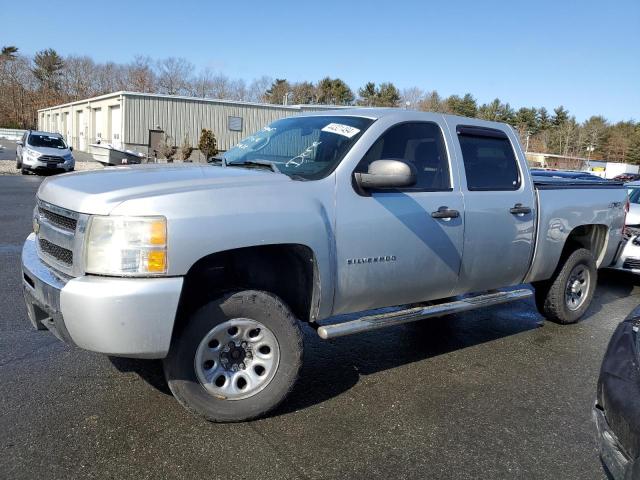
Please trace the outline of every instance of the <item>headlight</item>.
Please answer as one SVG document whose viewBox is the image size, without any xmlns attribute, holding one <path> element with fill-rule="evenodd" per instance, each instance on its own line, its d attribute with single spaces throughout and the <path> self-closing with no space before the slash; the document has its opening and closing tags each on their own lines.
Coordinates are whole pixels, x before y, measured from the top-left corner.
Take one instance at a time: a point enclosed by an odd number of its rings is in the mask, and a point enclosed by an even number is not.
<svg viewBox="0 0 640 480">
<path fill-rule="evenodd" d="M 74 156 L 70 153 L 63 155 L 63 158 L 67 161 L 73 160 Z"/>
<path fill-rule="evenodd" d="M 30 149 L 27 149 L 27 156 L 33 159 L 36 159 L 41 156 L 41 153 L 38 152 Z"/>
<path fill-rule="evenodd" d="M 87 239 L 85 272 L 95 274 L 132 276 L 159 275 L 167 273 L 167 235 L 166 218 L 160 216 L 152 217 L 91 216 Z"/>
</svg>

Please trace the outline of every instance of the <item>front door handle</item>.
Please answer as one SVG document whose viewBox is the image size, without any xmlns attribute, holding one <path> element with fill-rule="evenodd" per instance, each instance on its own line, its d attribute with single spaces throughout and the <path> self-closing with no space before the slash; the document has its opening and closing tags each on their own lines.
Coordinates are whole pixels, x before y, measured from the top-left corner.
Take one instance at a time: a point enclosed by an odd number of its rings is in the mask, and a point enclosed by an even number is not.
<svg viewBox="0 0 640 480">
<path fill-rule="evenodd" d="M 440 206 L 437 211 L 430 213 L 433 218 L 443 219 L 458 218 L 460 214 L 457 210 L 450 209 L 446 206 Z"/>
<path fill-rule="evenodd" d="M 523 206 L 521 203 L 517 203 L 509 210 L 511 214 L 518 215 L 528 214 L 532 212 L 530 207 Z"/>
</svg>

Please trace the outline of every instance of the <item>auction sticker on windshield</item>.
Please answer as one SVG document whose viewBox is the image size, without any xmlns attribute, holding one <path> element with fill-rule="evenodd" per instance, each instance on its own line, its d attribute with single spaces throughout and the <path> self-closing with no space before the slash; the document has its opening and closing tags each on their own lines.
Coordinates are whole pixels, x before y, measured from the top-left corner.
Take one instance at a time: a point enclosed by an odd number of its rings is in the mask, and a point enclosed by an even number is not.
<svg viewBox="0 0 640 480">
<path fill-rule="evenodd" d="M 351 138 L 360 132 L 360 129 L 350 126 L 342 124 L 335 123 L 331 123 L 322 128 L 322 132 L 329 132 L 338 134 L 346 137 Z"/>
</svg>

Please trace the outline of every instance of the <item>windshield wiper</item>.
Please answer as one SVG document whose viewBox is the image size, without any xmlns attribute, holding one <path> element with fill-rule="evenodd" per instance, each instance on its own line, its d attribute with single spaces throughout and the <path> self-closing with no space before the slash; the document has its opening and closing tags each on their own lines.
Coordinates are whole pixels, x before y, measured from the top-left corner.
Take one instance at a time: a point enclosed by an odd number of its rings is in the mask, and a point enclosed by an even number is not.
<svg viewBox="0 0 640 480">
<path fill-rule="evenodd" d="M 261 160 L 257 159 L 255 160 L 249 160 L 241 162 L 235 163 L 228 163 L 227 166 L 250 166 L 267 167 L 271 169 L 275 173 L 280 173 L 280 170 L 274 162 L 266 160 Z"/>
</svg>

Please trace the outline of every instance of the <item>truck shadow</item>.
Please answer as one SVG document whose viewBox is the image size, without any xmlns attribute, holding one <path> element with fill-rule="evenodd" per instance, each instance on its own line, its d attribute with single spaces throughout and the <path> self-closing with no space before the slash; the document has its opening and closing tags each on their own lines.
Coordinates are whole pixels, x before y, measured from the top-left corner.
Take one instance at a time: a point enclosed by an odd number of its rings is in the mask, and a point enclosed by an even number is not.
<svg viewBox="0 0 640 480">
<path fill-rule="evenodd" d="M 362 377 L 416 362 L 427 361 L 432 358 L 459 350 L 538 329 L 544 325 L 544 318 L 538 314 L 533 299 L 492 307 L 470 312 L 442 317 L 327 341 L 320 339 L 310 327 L 304 326 L 305 351 L 303 367 L 296 385 L 287 400 L 270 415 L 276 416 L 294 412 L 324 402 L 349 390 L 360 381 Z M 587 322 L 610 303 L 629 295 L 636 286 L 640 286 L 640 278 L 623 272 L 602 271 L 594 300 L 583 321 Z M 115 368 L 122 372 L 134 372 L 161 393 L 172 395 L 165 381 L 161 361 L 108 357 Z"/>
</svg>

